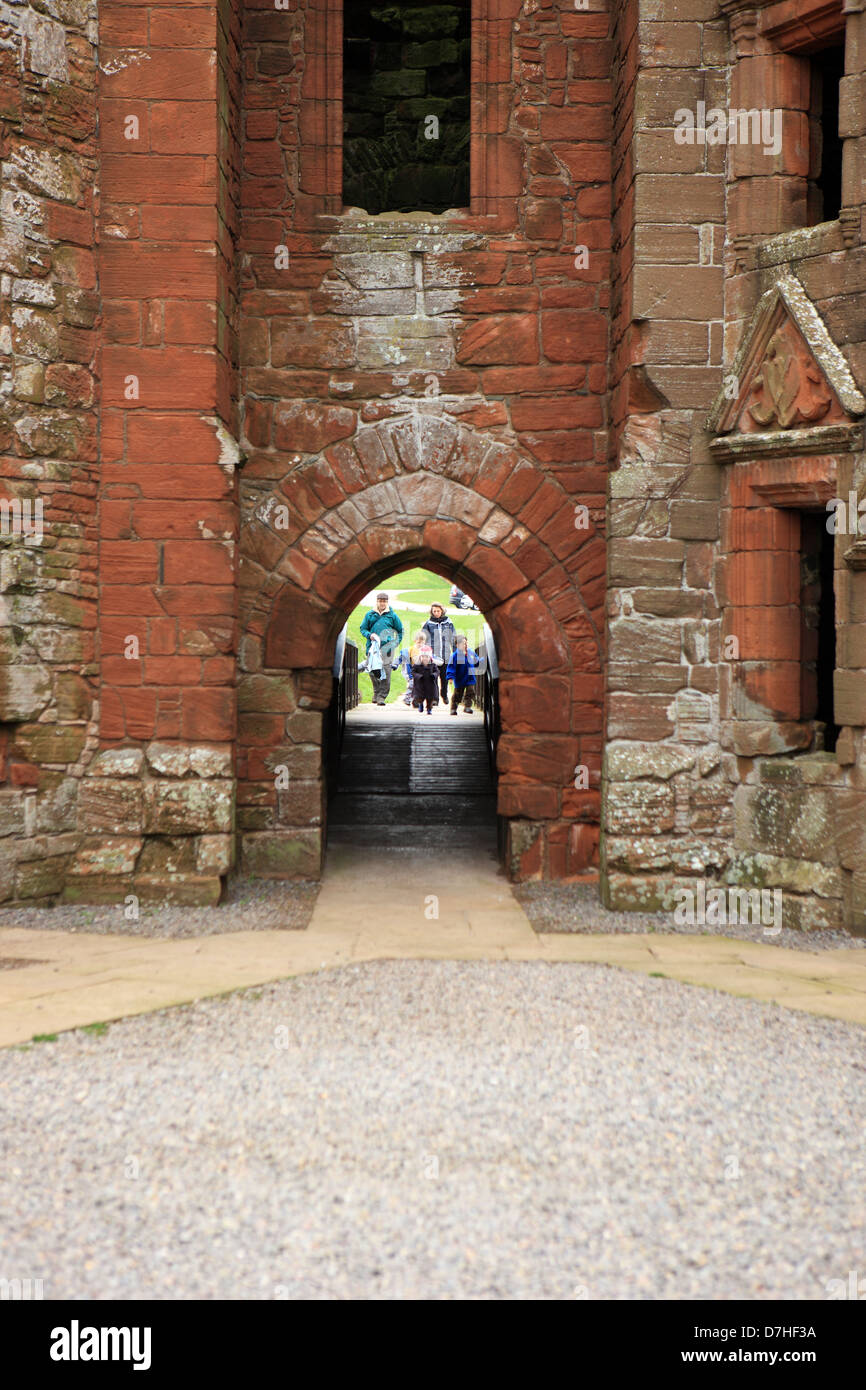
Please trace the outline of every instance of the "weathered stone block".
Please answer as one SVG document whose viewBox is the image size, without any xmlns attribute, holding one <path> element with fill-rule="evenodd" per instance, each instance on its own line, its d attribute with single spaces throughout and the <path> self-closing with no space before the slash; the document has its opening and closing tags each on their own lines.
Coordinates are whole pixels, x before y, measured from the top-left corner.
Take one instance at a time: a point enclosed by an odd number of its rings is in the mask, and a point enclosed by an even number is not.
<svg viewBox="0 0 866 1390">
<path fill-rule="evenodd" d="M 292 713 L 296 708 L 296 700 L 292 678 L 288 676 L 269 675 L 247 675 L 238 687 L 238 713 L 252 712 L 256 713 L 283 712 Z"/>
<path fill-rule="evenodd" d="M 22 900 L 54 897 L 62 892 L 68 867 L 68 856 L 60 855 L 18 864 L 15 876 L 15 896 Z"/>
<path fill-rule="evenodd" d="M 190 874 L 197 872 L 196 855 L 197 839 L 193 836 L 159 837 L 152 836 L 145 839 L 141 855 L 136 866 L 137 873 L 149 878 L 162 877 L 178 874 Z"/>
<path fill-rule="evenodd" d="M 51 682 L 49 674 L 42 665 L 3 665 L 0 669 L 0 721 L 17 722 L 33 719 L 41 713 L 51 699 Z"/>
<path fill-rule="evenodd" d="M 608 779 L 619 782 L 650 778 L 668 780 L 677 773 L 689 770 L 694 767 L 697 755 L 693 749 L 671 745 L 662 745 L 649 750 L 639 743 L 608 744 L 605 756 L 605 774 Z"/>
<path fill-rule="evenodd" d="M 67 878 L 60 898 L 61 903 L 76 903 L 100 905 L 117 903 L 121 904 L 134 891 L 128 876 L 118 876 L 93 874 L 85 876 L 72 875 Z"/>
<path fill-rule="evenodd" d="M 718 539 L 720 523 L 719 508 L 716 504 L 687 500 L 673 500 L 670 505 L 670 536 L 687 540 L 700 539 Z"/>
<path fill-rule="evenodd" d="M 652 742 L 670 738 L 674 733 L 674 724 L 671 716 L 672 706 L 669 697 L 649 695 L 633 695 L 622 693 L 611 693 L 608 703 L 608 738 Z"/>
<path fill-rule="evenodd" d="M 763 851 L 782 857 L 803 858 L 833 865 L 839 861 L 835 845 L 832 793 L 809 787 L 778 788 L 763 785 L 758 787 L 738 787 L 734 797 L 735 823 L 735 847 L 739 850 Z"/>
<path fill-rule="evenodd" d="M 846 892 L 844 906 L 844 920 L 847 927 L 852 933 L 861 936 L 866 935 L 866 867 L 860 867 L 846 877 Z"/>
<path fill-rule="evenodd" d="M 543 823 L 515 819 L 508 822 L 506 848 L 506 862 L 509 878 L 515 882 L 523 882 L 542 877 L 544 866 L 544 836 Z"/>
<path fill-rule="evenodd" d="M 287 718 L 285 722 L 285 733 L 294 743 L 303 744 L 320 744 L 322 736 L 322 715 L 320 711 L 306 710 L 298 710 Z"/>
<path fill-rule="evenodd" d="M 815 896 L 803 896 L 782 892 L 782 927 L 806 932 L 815 931 L 841 931 L 844 925 L 843 905 L 841 900 L 833 898 L 819 898 Z"/>
<path fill-rule="evenodd" d="M 411 253 L 403 251 L 393 251 L 384 253 L 380 251 L 365 251 L 338 255 L 334 257 L 335 270 L 344 276 L 355 287 L 365 290 L 410 288 L 414 286 L 414 270 Z"/>
<path fill-rule="evenodd" d="M 158 875 L 135 875 L 132 890 L 142 902 L 156 904 L 190 906 L 214 906 L 219 903 L 222 892 L 222 881 L 219 876 L 181 875 L 163 878 Z"/>
<path fill-rule="evenodd" d="M 677 904 L 677 892 L 684 889 L 690 892 L 694 891 L 694 878 L 678 878 L 670 874 L 639 874 L 611 872 L 602 876 L 602 894 L 604 905 L 613 910 L 648 912 L 672 912 Z"/>
<path fill-rule="evenodd" d="M 803 894 L 814 894 L 822 898 L 842 898 L 844 887 L 839 869 L 820 864 L 810 860 L 799 860 L 761 853 L 750 854 L 738 851 L 734 857 L 724 876 L 726 882 L 733 884 L 744 884 L 761 888 L 780 888 L 791 892 Z"/>
<path fill-rule="evenodd" d="M 630 783 L 608 783 L 604 803 L 605 826 L 608 832 L 623 835 L 638 833 L 652 835 L 673 829 L 675 800 L 673 788 L 666 784 L 634 782 Z"/>
<path fill-rule="evenodd" d="M 611 541 L 609 559 L 609 578 L 612 585 L 639 585 L 644 586 L 660 584 L 680 587 L 685 548 L 681 540 L 625 538 Z"/>
<path fill-rule="evenodd" d="M 834 717 L 839 724 L 854 726 L 866 726 L 866 671 L 845 671 L 835 670 L 834 675 Z"/>
<path fill-rule="evenodd" d="M 298 779 L 310 781 L 315 780 L 321 769 L 321 749 L 295 745 L 283 745 L 267 752 L 264 757 L 264 766 L 275 774 L 278 769 L 285 769 L 291 779 Z"/>
<path fill-rule="evenodd" d="M 93 760 L 88 769 L 88 777 L 123 778 L 140 778 L 144 765 L 144 752 L 139 748 L 116 748 L 103 751 Z"/>
<path fill-rule="evenodd" d="M 440 321 L 405 316 L 393 318 L 382 317 L 370 322 L 361 320 L 358 331 L 358 366 L 363 370 L 394 369 L 423 369 L 434 372 L 447 370 L 454 362 L 454 348 L 449 325 Z"/>
<path fill-rule="evenodd" d="M 78 801 L 78 824 L 83 832 L 102 831 L 113 835 L 142 833 L 142 786 L 128 779 L 87 778 L 82 781 Z"/>
<path fill-rule="evenodd" d="M 323 802 L 323 790 L 321 782 L 292 779 L 288 788 L 277 792 L 277 823 L 282 826 L 320 825 L 322 820 Z"/>
<path fill-rule="evenodd" d="M 152 834 L 185 835 L 200 833 L 230 833 L 232 829 L 233 807 L 233 787 L 229 781 L 190 780 L 176 783 L 160 781 L 146 785 L 144 802 L 145 832 Z"/>
<path fill-rule="evenodd" d="M 242 842 L 242 870 L 253 877 L 280 879 L 317 879 L 320 873 L 322 852 L 321 831 L 297 829 L 290 832 L 274 832 L 256 835 L 244 835 Z"/>
<path fill-rule="evenodd" d="M 809 747 L 813 738 L 811 724 L 768 721 L 745 721 L 739 720 L 732 725 L 731 735 L 733 752 L 745 757 L 760 757 L 777 753 L 791 752 Z"/>
<path fill-rule="evenodd" d="M 609 869 L 637 873 L 652 872 L 667 869 L 679 874 L 701 876 L 719 871 L 728 864 L 729 854 L 724 844 L 690 837 L 674 836 L 608 837 L 605 842 L 606 863 Z"/>
<path fill-rule="evenodd" d="M 866 790 L 842 788 L 835 794 L 835 815 L 836 843 L 840 863 L 845 869 L 856 870 L 866 865 Z"/>
<path fill-rule="evenodd" d="M 149 771 L 163 777 L 184 778 L 190 770 L 190 751 L 187 745 L 179 744 L 165 744 L 156 742 L 148 745 L 145 754 Z"/>
<path fill-rule="evenodd" d="M 142 837 L 113 837 L 109 839 L 86 840 L 76 853 L 72 867 L 72 878 L 96 876 L 118 876 L 127 881 L 133 873 L 142 847 Z"/>
<path fill-rule="evenodd" d="M 620 618 L 610 624 L 609 655 L 611 660 L 657 663 L 678 663 L 681 658 L 682 641 L 680 625 L 676 623 L 642 618 Z"/>
<path fill-rule="evenodd" d="M 45 834 L 76 830 L 76 809 L 81 778 L 67 776 L 59 771 L 51 771 L 50 767 L 43 767 L 39 774 L 39 795 L 34 798 L 36 809 L 36 832 Z"/>
<path fill-rule="evenodd" d="M 24 806 L 25 794 L 21 791 L 3 788 L 0 792 L 0 836 L 23 834 L 25 821 L 25 811 Z"/>
<path fill-rule="evenodd" d="M 230 835 L 203 835 L 196 842 L 196 869 L 198 873 L 206 875 L 223 874 L 227 873 L 233 868 L 235 839 Z"/>
<path fill-rule="evenodd" d="M 189 754 L 191 771 L 199 777 L 208 779 L 221 778 L 231 778 L 233 774 L 233 753 L 230 745 L 202 745 L 190 745 Z"/>
<path fill-rule="evenodd" d="M 13 747 L 16 752 L 35 764 L 71 764 L 77 761 L 83 749 L 86 737 L 85 729 L 77 727 L 61 727 L 50 724 L 21 724 L 16 728 Z"/>
</svg>

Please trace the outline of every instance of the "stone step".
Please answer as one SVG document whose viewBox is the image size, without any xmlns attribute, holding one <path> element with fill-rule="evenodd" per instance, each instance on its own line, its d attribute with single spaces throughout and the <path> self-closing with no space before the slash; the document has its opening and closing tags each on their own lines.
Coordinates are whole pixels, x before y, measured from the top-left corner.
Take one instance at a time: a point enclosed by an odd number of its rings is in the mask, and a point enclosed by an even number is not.
<svg viewBox="0 0 866 1390">
<path fill-rule="evenodd" d="M 449 849 L 467 844 L 496 848 L 496 804 L 495 781 L 491 774 L 482 719 L 423 724 L 419 715 L 419 726 L 356 720 L 346 729 L 336 791 L 328 808 L 328 838 L 333 842 L 391 846 L 418 845 Z"/>
<path fill-rule="evenodd" d="M 474 851 L 497 852 L 497 826 L 469 826 L 427 825 L 423 826 L 387 825 L 338 825 L 328 826 L 328 843 L 404 849 L 409 853 L 422 847 L 426 850 L 455 850 L 469 847 Z"/>
<path fill-rule="evenodd" d="M 495 819 L 496 796 L 492 794 L 485 795 L 441 794 L 338 794 L 331 801 L 328 813 L 329 824 L 358 825 L 364 824 L 418 826 L 451 824 L 460 825 L 485 825 Z"/>
</svg>

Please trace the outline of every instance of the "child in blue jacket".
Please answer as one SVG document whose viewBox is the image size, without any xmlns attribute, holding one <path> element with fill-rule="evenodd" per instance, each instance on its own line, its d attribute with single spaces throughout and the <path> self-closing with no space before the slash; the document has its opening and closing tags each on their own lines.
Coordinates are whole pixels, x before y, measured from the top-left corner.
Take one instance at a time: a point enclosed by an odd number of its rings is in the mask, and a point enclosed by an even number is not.
<svg viewBox="0 0 866 1390">
<path fill-rule="evenodd" d="M 459 705 L 462 699 L 465 713 L 473 713 L 473 694 L 476 683 L 475 670 L 479 663 L 477 655 L 468 645 L 468 640 L 465 634 L 457 634 L 453 652 L 447 668 L 447 679 L 453 682 L 453 689 L 450 714 L 457 716 Z"/>
</svg>

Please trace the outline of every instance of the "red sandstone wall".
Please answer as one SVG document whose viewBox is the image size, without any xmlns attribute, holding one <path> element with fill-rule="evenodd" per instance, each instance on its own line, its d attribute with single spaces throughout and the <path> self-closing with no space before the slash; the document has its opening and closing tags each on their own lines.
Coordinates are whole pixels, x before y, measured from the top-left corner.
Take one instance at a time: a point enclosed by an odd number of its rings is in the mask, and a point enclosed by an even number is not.
<svg viewBox="0 0 866 1390">
<path fill-rule="evenodd" d="M 0 154 L 3 186 L 0 239 L 0 498 L 43 508 L 42 537 L 34 544 L 13 533 L 11 511 L 0 539 L 0 900 L 50 897 L 61 890 L 76 838 L 76 802 L 80 775 L 93 747 L 91 716 L 95 692 L 97 387 L 94 374 L 99 301 L 94 244 L 94 187 L 96 179 L 96 3 L 82 2 L 61 7 L 3 6 L 0 22 Z"/>
<path fill-rule="evenodd" d="M 228 741 L 233 737 L 234 549 L 237 529 L 230 436 L 233 424 L 231 202 L 231 86 L 232 8 L 210 4 L 175 6 L 102 5 L 100 117 L 102 161 L 101 262 L 104 318 L 101 544 L 102 740 L 177 738 Z M 124 655 L 129 636 L 138 638 L 139 661 Z M 139 120 L 138 138 L 127 139 L 129 117 Z"/>
<path fill-rule="evenodd" d="M 82 788 L 78 819 L 81 840 L 66 895 L 96 899 L 169 895 L 216 899 L 232 857 L 235 702 L 237 493 L 236 488 L 236 287 L 234 246 L 237 224 L 240 6 L 236 3 L 138 4 L 106 2 L 100 5 L 100 71 L 99 109 L 101 192 L 99 258 L 102 294 L 100 504 L 100 752 Z"/>
<path fill-rule="evenodd" d="M 263 2 L 248 5 L 245 32 L 241 339 L 243 444 L 250 456 L 241 481 L 246 518 L 270 516 L 275 496 L 291 506 L 292 534 L 263 536 L 246 523 L 241 579 L 243 625 L 239 824 L 262 865 L 295 864 L 299 832 L 285 828 L 268 764 L 269 750 L 301 739 L 293 756 L 305 796 L 316 802 L 317 733 L 297 723 L 311 697 L 252 680 L 267 663 L 262 643 L 273 598 L 287 577 L 304 587 L 333 552 L 336 536 L 315 526 L 342 493 L 326 460 L 365 447 L 364 425 L 426 413 L 473 428 L 478 463 L 491 445 L 513 449 L 557 485 L 547 512 L 527 495 L 515 500 L 513 523 L 525 524 L 517 562 L 527 564 L 534 545 L 536 578 L 557 562 L 529 533 L 547 523 L 554 507 L 571 536 L 559 596 L 575 668 L 573 698 L 583 712 L 578 756 L 592 768 L 594 809 L 582 813 L 597 823 L 601 747 L 604 560 L 600 543 L 580 561 L 572 510 L 581 502 L 602 527 L 605 502 L 610 173 L 610 50 L 607 13 L 577 13 L 567 4 L 524 6 L 516 0 L 498 0 L 476 11 L 473 60 L 486 81 L 479 101 L 475 215 L 389 226 L 321 215 L 334 206 L 334 84 L 321 75 L 339 68 L 339 27 L 325 5 L 279 14 Z M 500 780 L 500 811 L 527 820 L 549 816 L 555 836 L 532 833 L 516 857 L 516 873 L 575 872 L 592 860 L 597 833 L 562 816 L 576 761 L 570 751 L 542 775 L 545 798 Z M 461 531 L 439 498 L 443 550 L 428 540 L 424 560 L 456 572 L 446 535 Z M 533 715 L 528 711 L 513 757 L 531 766 Z M 482 494 L 465 520 L 477 536 L 491 505 Z M 317 859 L 321 792 L 309 824 L 311 862 Z M 395 536 L 381 535 L 377 572 L 385 576 Z M 294 543 L 293 571 L 275 575 L 287 539 Z M 390 469 L 438 467 L 431 458 L 407 465 L 396 452 Z M 399 535 L 400 511 L 393 518 L 381 511 L 382 529 Z M 367 552 L 373 551 L 378 516 L 367 515 Z M 498 558 L 494 549 L 485 565 L 495 594 Z M 472 458 L 462 464 L 461 481 L 473 488 Z M 575 268 L 575 248 L 589 248 L 588 265 Z M 274 264 L 279 246 L 288 250 L 289 267 Z M 557 761 L 549 733 L 546 765 Z"/>
</svg>

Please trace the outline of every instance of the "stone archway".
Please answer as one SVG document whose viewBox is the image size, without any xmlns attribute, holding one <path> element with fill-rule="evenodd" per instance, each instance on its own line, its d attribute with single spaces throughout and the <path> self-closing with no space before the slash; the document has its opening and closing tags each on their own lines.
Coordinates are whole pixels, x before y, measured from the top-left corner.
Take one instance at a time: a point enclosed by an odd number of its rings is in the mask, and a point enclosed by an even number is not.
<svg viewBox="0 0 866 1390">
<path fill-rule="evenodd" d="M 404 568 L 427 566 L 475 594 L 494 632 L 499 653 L 502 729 L 498 757 L 498 812 L 508 820 L 507 862 L 514 878 L 572 875 L 593 862 L 597 853 L 603 716 L 602 660 L 605 553 L 603 538 L 551 475 L 507 446 L 422 406 L 409 415 L 370 424 L 309 462 L 290 461 L 280 479 L 245 489 L 247 510 L 241 533 L 241 669 L 239 687 L 238 818 L 244 867 L 254 874 L 282 877 L 319 874 L 325 815 L 321 759 L 322 715 L 331 698 L 334 642 L 348 614 L 367 590 Z M 290 789 L 275 787 L 276 768 L 284 768 Z"/>
</svg>

